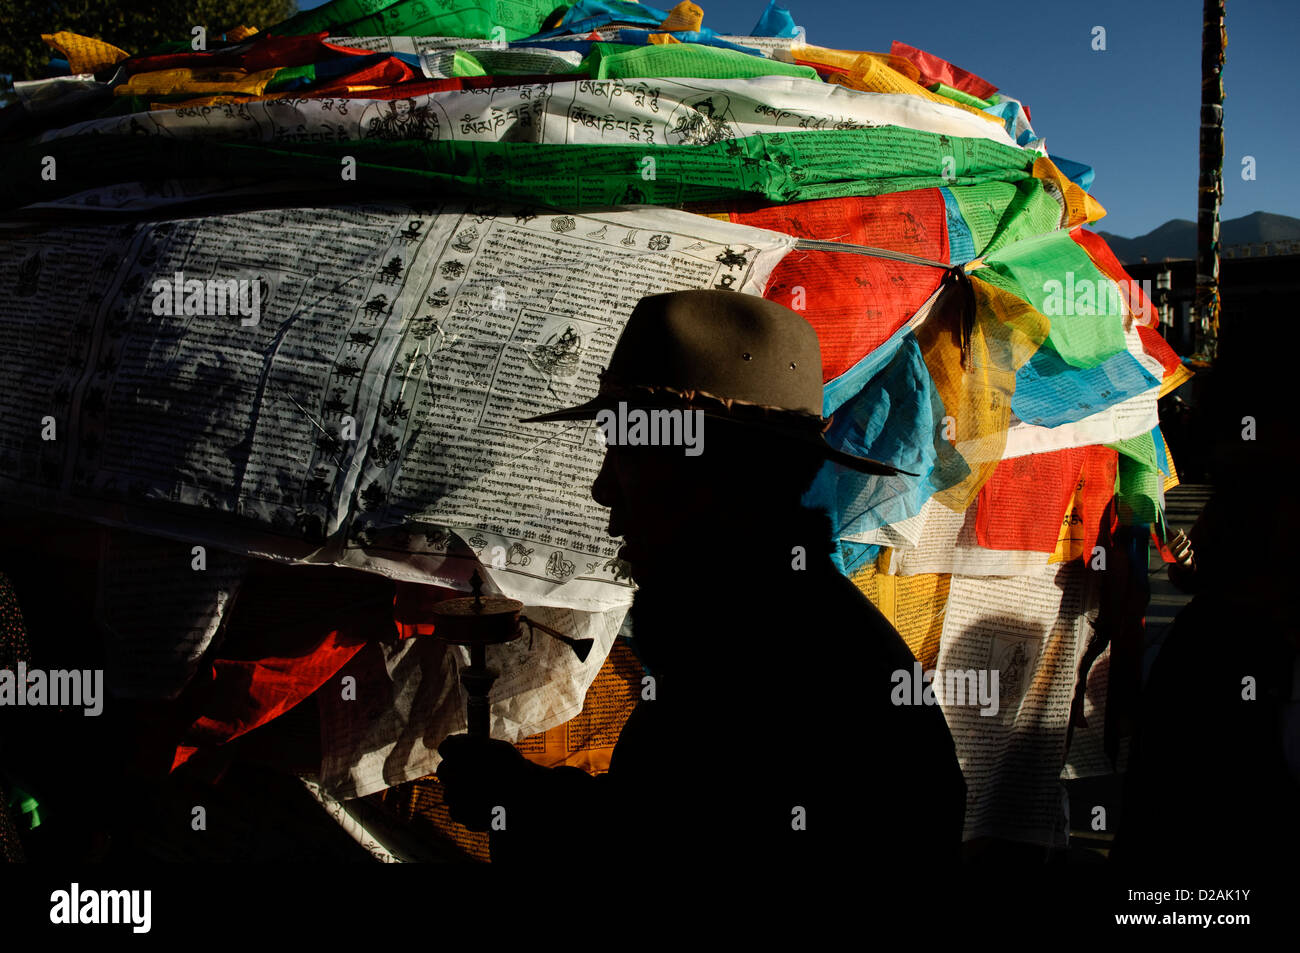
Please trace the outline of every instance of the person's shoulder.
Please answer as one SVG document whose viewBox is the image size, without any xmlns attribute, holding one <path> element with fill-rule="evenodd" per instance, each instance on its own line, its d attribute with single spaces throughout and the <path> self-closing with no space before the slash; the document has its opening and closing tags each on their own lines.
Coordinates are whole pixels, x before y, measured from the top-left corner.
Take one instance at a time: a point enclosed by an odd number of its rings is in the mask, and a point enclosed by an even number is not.
<svg viewBox="0 0 1300 953">
<path fill-rule="evenodd" d="M 852 581 L 837 572 L 825 576 L 819 581 L 824 593 L 819 600 L 818 618 L 825 635 L 831 638 L 846 651 L 896 667 L 910 667 L 915 657 L 897 630 L 887 618 Z"/>
</svg>

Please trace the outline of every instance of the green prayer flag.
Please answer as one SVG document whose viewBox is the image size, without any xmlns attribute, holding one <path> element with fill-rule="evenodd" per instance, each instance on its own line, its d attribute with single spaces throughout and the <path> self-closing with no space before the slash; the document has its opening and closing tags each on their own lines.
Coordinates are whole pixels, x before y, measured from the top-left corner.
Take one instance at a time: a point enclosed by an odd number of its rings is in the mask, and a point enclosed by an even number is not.
<svg viewBox="0 0 1300 953">
<path fill-rule="evenodd" d="M 1055 230 L 1059 224 L 1062 207 L 1044 188 L 1041 180 L 1030 177 L 1014 183 L 996 182 L 951 187 L 951 191 L 970 231 L 977 257 L 990 254 L 1011 243 Z"/>
<path fill-rule="evenodd" d="M 978 109 L 988 109 L 992 104 L 987 101 L 960 90 L 947 85 L 941 82 L 937 82 L 928 87 L 931 91 L 950 99 Z"/>
<path fill-rule="evenodd" d="M 990 269 L 1014 280 L 1019 287 L 1018 294 L 1051 320 L 1051 328 L 1047 342 L 1067 364 L 1085 369 L 1097 366 L 1126 347 L 1122 320 L 1124 309 L 1114 282 L 1100 272 L 1086 252 L 1070 236 L 1069 231 L 1060 230 L 1025 238 L 1004 247 L 985 259 Z"/>
<path fill-rule="evenodd" d="M 437 3 L 424 0 L 335 0 L 317 9 L 302 12 L 267 31 L 282 35 L 299 35 L 324 31 L 340 36 L 443 36 L 514 40 L 530 36 L 538 32 L 543 19 L 555 9 L 555 0 L 441 0 Z"/>
<path fill-rule="evenodd" d="M 692 44 L 669 44 L 635 47 L 625 52 L 602 54 L 598 57 L 593 78 L 687 77 L 692 78 L 739 79 L 770 75 L 783 75 L 815 80 L 819 78 L 814 68 L 785 63 L 732 50 Z"/>
<path fill-rule="evenodd" d="M 38 165 L 45 154 L 55 156 L 62 174 L 41 189 L 46 200 L 113 183 L 186 178 L 289 183 L 314 190 L 389 191 L 408 196 L 424 190 L 449 190 L 470 196 L 583 209 L 618 204 L 676 205 L 756 196 L 775 202 L 880 194 L 951 184 L 949 160 L 956 159 L 956 182 L 1019 181 L 1029 177 L 1032 159 L 1019 150 L 984 140 L 962 139 L 891 126 L 849 130 L 762 134 L 701 146 L 567 145 L 449 140 L 366 140 L 329 143 L 259 144 L 110 136 L 75 136 L 11 149 L 0 157 L 6 183 L 23 182 L 20 170 Z M 6 208 L 32 202 L 30 190 L 10 187 L 3 194 Z M 346 156 L 356 160 L 356 180 L 343 181 L 339 171 Z"/>
</svg>

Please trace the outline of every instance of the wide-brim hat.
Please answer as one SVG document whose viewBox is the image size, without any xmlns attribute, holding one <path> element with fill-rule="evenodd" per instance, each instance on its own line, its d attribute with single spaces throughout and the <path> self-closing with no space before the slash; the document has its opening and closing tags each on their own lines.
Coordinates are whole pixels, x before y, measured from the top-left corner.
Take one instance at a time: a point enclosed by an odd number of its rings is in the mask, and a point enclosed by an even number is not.
<svg viewBox="0 0 1300 953">
<path fill-rule="evenodd" d="M 593 419 L 602 411 L 625 407 L 701 410 L 706 416 L 726 420 L 779 440 L 806 446 L 827 460 L 860 472 L 881 475 L 914 474 L 884 462 L 839 451 L 824 439 L 833 419 L 822 416 L 823 388 L 820 346 L 815 330 L 801 315 L 776 302 L 730 290 L 689 290 L 646 296 L 635 307 L 600 379 L 598 395 L 580 404 L 527 418 L 523 423 Z"/>
</svg>

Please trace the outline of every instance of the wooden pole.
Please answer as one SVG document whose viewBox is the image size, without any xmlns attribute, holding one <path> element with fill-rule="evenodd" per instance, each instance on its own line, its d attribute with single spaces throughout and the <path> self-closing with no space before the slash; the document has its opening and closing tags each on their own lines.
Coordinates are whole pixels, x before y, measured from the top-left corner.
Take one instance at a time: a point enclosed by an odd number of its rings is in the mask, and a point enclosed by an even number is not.
<svg viewBox="0 0 1300 953">
<path fill-rule="evenodd" d="M 1219 215 L 1223 192 L 1223 70 L 1225 57 L 1226 35 L 1224 23 L 1226 0 L 1204 0 L 1202 47 L 1202 83 L 1199 162 L 1195 314 L 1199 319 L 1204 333 L 1200 350 L 1207 359 L 1213 360 L 1217 355 L 1220 303 L 1219 279 L 1220 265 Z"/>
</svg>

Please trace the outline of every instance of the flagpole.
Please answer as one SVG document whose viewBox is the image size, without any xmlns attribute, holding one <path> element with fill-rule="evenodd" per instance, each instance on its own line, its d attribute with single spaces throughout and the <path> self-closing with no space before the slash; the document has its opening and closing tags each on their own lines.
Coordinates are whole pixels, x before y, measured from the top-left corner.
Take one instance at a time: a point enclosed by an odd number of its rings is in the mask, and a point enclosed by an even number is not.
<svg viewBox="0 0 1300 953">
<path fill-rule="evenodd" d="M 1203 334 L 1198 353 L 1210 362 L 1217 356 L 1220 308 L 1220 206 L 1223 195 L 1223 72 L 1226 42 L 1225 19 L 1225 0 L 1205 0 L 1203 9 L 1201 109 L 1199 161 L 1195 315 L 1199 318 Z"/>
</svg>

